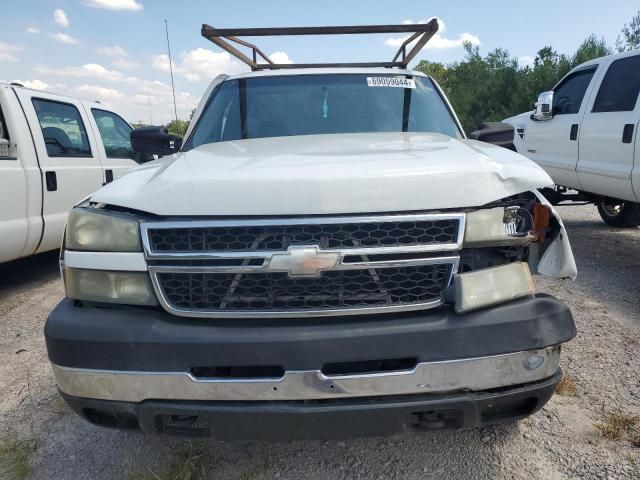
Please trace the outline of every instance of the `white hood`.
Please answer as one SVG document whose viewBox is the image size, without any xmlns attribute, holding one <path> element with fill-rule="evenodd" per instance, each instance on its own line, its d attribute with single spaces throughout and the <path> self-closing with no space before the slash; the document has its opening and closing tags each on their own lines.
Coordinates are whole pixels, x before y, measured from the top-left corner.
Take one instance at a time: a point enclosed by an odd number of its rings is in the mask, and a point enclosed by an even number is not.
<svg viewBox="0 0 640 480">
<path fill-rule="evenodd" d="M 551 178 L 533 162 L 508 150 L 472 140 L 459 141 L 440 134 L 367 133 L 362 134 L 315 135 L 256 139 L 210 144 L 137 168 L 95 193 L 91 200 L 160 215 L 180 216 L 185 215 L 231 216 L 325 214 L 391 212 L 477 207 L 498 199 L 553 184 Z"/>
</svg>

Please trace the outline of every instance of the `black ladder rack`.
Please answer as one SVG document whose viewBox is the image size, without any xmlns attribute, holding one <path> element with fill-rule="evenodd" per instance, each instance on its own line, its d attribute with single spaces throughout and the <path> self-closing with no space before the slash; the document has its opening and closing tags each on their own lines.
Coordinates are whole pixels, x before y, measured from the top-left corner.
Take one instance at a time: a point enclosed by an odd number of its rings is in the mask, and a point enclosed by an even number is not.
<svg viewBox="0 0 640 480">
<path fill-rule="evenodd" d="M 225 29 L 219 29 L 203 23 L 201 35 L 246 64 L 253 70 L 303 68 L 346 67 L 368 67 L 407 68 L 409 63 L 438 31 L 438 22 L 435 18 L 424 24 L 393 25 L 337 26 L 313 27 L 255 28 Z M 286 36 L 319 35 L 375 34 L 384 33 L 412 33 L 402 44 L 391 61 L 387 62 L 314 63 L 294 64 L 276 64 L 256 46 L 237 37 L 258 36 Z M 248 57 L 229 42 L 232 42 L 252 50 L 252 58 Z M 415 45 L 407 52 L 407 47 L 415 41 Z M 258 56 L 265 62 L 258 63 Z"/>
</svg>

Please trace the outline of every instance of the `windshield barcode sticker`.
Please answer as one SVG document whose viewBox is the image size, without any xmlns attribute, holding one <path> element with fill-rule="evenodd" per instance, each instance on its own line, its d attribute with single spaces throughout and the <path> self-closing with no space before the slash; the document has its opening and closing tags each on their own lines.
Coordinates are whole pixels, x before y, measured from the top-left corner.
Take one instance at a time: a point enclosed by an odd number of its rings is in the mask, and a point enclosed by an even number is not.
<svg viewBox="0 0 640 480">
<path fill-rule="evenodd" d="M 403 77 L 367 77 L 367 83 L 369 87 L 385 87 L 408 88 L 415 89 L 416 87 L 414 79 L 407 78 Z"/>
</svg>

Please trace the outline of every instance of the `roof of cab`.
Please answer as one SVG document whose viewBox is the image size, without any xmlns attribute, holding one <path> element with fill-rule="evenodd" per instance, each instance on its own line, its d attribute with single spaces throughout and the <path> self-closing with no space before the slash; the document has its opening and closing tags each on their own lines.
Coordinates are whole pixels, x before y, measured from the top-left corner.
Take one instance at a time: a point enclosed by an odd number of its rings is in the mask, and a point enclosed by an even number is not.
<svg viewBox="0 0 640 480">
<path fill-rule="evenodd" d="M 608 63 L 622 58 L 640 55 L 640 50 L 636 49 L 637 50 L 627 51 L 619 53 L 596 58 L 585 62 L 574 67 L 571 71 L 577 70 L 602 63 L 604 60 Z"/>
<path fill-rule="evenodd" d="M 311 68 L 289 69 L 260 70 L 243 72 L 229 76 L 226 80 L 233 80 L 243 78 L 271 76 L 318 75 L 353 74 L 384 75 L 406 75 L 426 77 L 427 75 L 419 71 L 405 69 L 373 67 L 347 68 L 343 67 L 334 67 L 330 68 Z"/>
</svg>

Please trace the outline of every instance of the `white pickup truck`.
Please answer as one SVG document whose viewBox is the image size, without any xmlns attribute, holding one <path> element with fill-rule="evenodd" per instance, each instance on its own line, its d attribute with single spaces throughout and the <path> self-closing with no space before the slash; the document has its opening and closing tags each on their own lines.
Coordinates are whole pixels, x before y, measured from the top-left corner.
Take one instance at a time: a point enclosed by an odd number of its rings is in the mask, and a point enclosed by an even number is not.
<svg viewBox="0 0 640 480">
<path fill-rule="evenodd" d="M 78 202 L 92 192 L 121 175 L 138 163 L 132 158 L 145 158 L 132 151 L 129 137 L 132 127 L 119 115 L 102 104 L 60 95 L 27 89 L 17 85 L 0 84 L 0 206 L 0 263 L 33 254 L 59 248 L 68 212 Z"/>
<path fill-rule="evenodd" d="M 134 150 L 170 156 L 134 169 L 77 205 L 69 216 L 60 260 L 67 296 L 51 313 L 44 328 L 48 353 L 62 395 L 75 411 L 96 425 L 179 435 L 211 436 L 221 439 L 302 439 L 452 430 L 523 418 L 547 403 L 560 379 L 560 347 L 577 333 L 568 307 L 550 295 L 536 294 L 532 273 L 575 278 L 576 267 L 563 223 L 537 189 L 553 183 L 538 165 L 507 149 L 467 139 L 445 96 L 431 77 L 405 68 L 415 51 L 399 62 L 359 65 L 259 65 L 225 43 L 250 34 L 412 33 L 418 49 L 437 28 L 436 19 L 428 24 L 384 26 L 217 30 L 205 25 L 202 32 L 250 65 L 254 71 L 215 78 L 198 107 L 184 142 L 155 128 L 135 130 L 131 136 Z"/>
<path fill-rule="evenodd" d="M 515 127 L 514 144 L 517 151 L 533 160 L 547 171 L 557 186 L 553 189 L 545 189 L 543 193 L 555 204 L 568 200 L 586 201 L 595 203 L 602 218 L 607 224 L 618 227 L 634 227 L 640 225 L 640 151 L 638 130 L 640 121 L 640 50 L 594 59 L 580 65 L 567 74 L 553 89 L 540 95 L 534 112 L 527 112 L 503 121 Z"/>
</svg>

